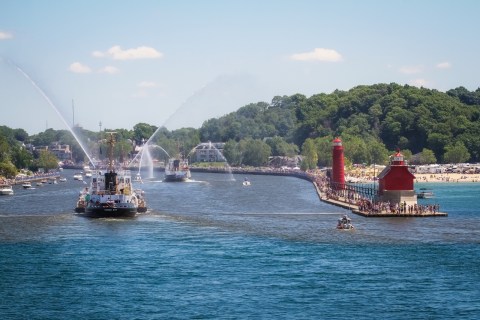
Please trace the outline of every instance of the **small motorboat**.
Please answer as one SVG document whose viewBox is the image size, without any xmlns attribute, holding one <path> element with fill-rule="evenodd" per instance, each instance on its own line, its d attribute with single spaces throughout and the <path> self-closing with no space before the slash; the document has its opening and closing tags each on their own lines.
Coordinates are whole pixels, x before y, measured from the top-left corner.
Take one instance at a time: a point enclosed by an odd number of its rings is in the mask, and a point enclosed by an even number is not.
<svg viewBox="0 0 480 320">
<path fill-rule="evenodd" d="M 417 198 L 420 199 L 427 199 L 435 197 L 433 191 L 425 188 L 420 188 L 420 190 L 417 194 Z"/>
<path fill-rule="evenodd" d="M 354 229 L 354 227 L 352 223 L 351 224 L 351 220 L 347 215 L 343 215 L 343 217 L 338 219 L 337 225 L 336 229 L 349 230 Z"/>
<path fill-rule="evenodd" d="M 25 182 L 22 184 L 22 187 L 25 189 L 31 189 L 32 187 L 32 186 L 31 182 L 27 182 L 29 181 Z"/>
<path fill-rule="evenodd" d="M 0 195 L 13 195 L 14 193 L 13 189 L 11 185 L 3 184 L 1 185 L 0 186 Z"/>
<path fill-rule="evenodd" d="M 80 173 L 75 173 L 73 177 L 75 179 L 73 180 L 83 181 L 83 175 Z"/>
<path fill-rule="evenodd" d="M 66 182 L 67 180 L 68 179 L 64 177 L 60 177 L 62 178 L 59 178 L 59 182 Z"/>
<path fill-rule="evenodd" d="M 249 178 L 245 178 L 242 184 L 244 185 L 242 186 L 250 186 L 251 184 L 251 182 L 247 179 Z"/>
</svg>

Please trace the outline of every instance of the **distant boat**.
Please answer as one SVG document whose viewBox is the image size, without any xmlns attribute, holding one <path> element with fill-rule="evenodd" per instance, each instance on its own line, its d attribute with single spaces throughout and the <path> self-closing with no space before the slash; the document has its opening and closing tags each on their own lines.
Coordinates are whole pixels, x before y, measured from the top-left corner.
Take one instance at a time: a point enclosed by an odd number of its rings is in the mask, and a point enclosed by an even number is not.
<svg viewBox="0 0 480 320">
<path fill-rule="evenodd" d="M 22 184 L 22 186 L 24 189 L 28 189 L 32 188 L 32 186 L 31 182 L 27 182 L 29 181 L 25 182 Z"/>
<path fill-rule="evenodd" d="M 84 170 L 84 174 L 85 178 L 91 178 L 92 176 L 92 171 L 89 166 L 85 166 L 83 172 Z"/>
<path fill-rule="evenodd" d="M 420 199 L 425 199 L 434 198 L 434 194 L 433 191 L 425 188 L 420 188 L 420 190 L 417 194 L 417 198 Z"/>
<path fill-rule="evenodd" d="M 181 182 L 190 179 L 191 175 L 188 164 L 188 160 L 184 159 L 176 158 L 170 158 L 167 165 L 165 168 L 165 175 L 164 182 Z"/>
<path fill-rule="evenodd" d="M 249 178 L 244 178 L 244 181 L 242 182 L 243 186 L 250 186 L 251 184 L 251 182 L 247 179 Z"/>
<path fill-rule="evenodd" d="M 343 217 L 338 219 L 337 226 L 336 228 L 338 229 L 345 230 L 351 230 L 355 228 L 351 222 L 351 220 L 347 215 L 343 215 Z"/>
<path fill-rule="evenodd" d="M 1 185 L 0 186 L 0 195 L 13 195 L 14 193 L 12 186 L 7 184 L 3 184 Z"/>
<path fill-rule="evenodd" d="M 68 179 L 64 177 L 60 177 L 62 178 L 59 178 L 59 182 L 66 182 L 67 180 Z"/>
<path fill-rule="evenodd" d="M 83 175 L 80 173 L 75 173 L 73 177 L 75 181 L 76 180 L 81 181 L 83 180 Z"/>
</svg>

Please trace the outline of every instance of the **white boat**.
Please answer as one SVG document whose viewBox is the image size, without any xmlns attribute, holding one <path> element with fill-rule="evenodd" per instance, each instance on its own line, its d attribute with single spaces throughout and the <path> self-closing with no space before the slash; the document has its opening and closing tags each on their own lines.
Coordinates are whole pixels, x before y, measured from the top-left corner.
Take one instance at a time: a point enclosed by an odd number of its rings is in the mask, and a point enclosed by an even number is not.
<svg viewBox="0 0 480 320">
<path fill-rule="evenodd" d="M 124 218 L 133 217 L 139 212 L 145 212 L 147 209 L 143 191 L 133 188 L 131 171 L 122 169 L 116 170 L 113 158 L 113 149 L 115 142 L 112 132 L 108 140 L 109 148 L 109 160 L 108 169 L 104 170 L 95 170 L 92 176 L 90 186 L 85 188 L 80 194 L 75 210 L 78 213 L 84 213 L 85 216 L 95 218 Z"/>
<path fill-rule="evenodd" d="M 249 178 L 245 178 L 243 182 L 242 181 L 243 186 L 250 186 L 251 184 L 251 182 L 247 179 Z"/>
<path fill-rule="evenodd" d="M 425 188 L 420 188 L 420 192 L 417 193 L 417 198 L 420 199 L 425 199 L 434 198 L 434 194 L 433 191 L 430 190 Z"/>
<path fill-rule="evenodd" d="M 3 184 L 1 185 L 0 186 L 0 195 L 13 195 L 14 193 L 13 189 L 11 185 Z"/>
<path fill-rule="evenodd" d="M 76 180 L 81 181 L 83 180 L 83 175 L 80 173 L 75 173 L 73 177 L 75 181 Z"/>
<path fill-rule="evenodd" d="M 92 176 L 92 171 L 89 166 L 85 166 L 83 172 L 84 170 L 84 174 L 85 178 L 91 178 Z"/>
<path fill-rule="evenodd" d="M 355 228 L 351 222 L 351 220 L 347 215 L 343 215 L 343 217 L 338 219 L 337 225 L 337 229 L 346 230 L 350 230 Z"/>
<path fill-rule="evenodd" d="M 60 177 L 58 181 L 61 182 L 66 182 L 67 180 L 67 178 L 63 177 L 61 177 L 61 179 Z"/>
<path fill-rule="evenodd" d="M 185 181 L 191 178 L 190 170 L 188 164 L 188 160 L 184 159 L 176 158 L 170 158 L 167 165 L 165 168 L 165 175 L 164 182 L 178 182 Z"/>
<path fill-rule="evenodd" d="M 22 184 L 22 186 L 24 189 L 28 189 L 32 188 L 32 186 L 31 182 L 27 182 L 29 181 L 25 182 Z"/>
</svg>

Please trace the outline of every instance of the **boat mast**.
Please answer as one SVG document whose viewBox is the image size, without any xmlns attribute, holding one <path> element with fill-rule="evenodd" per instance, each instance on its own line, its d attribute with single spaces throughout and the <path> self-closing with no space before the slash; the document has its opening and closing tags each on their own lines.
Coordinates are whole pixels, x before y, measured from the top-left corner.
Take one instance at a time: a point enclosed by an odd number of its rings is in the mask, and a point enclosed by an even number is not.
<svg viewBox="0 0 480 320">
<path fill-rule="evenodd" d="M 110 135 L 107 141 L 108 147 L 108 169 L 109 171 L 113 171 L 114 170 L 114 166 L 113 151 L 115 143 L 115 139 L 114 136 L 115 132 L 106 132 L 110 134 Z"/>
</svg>

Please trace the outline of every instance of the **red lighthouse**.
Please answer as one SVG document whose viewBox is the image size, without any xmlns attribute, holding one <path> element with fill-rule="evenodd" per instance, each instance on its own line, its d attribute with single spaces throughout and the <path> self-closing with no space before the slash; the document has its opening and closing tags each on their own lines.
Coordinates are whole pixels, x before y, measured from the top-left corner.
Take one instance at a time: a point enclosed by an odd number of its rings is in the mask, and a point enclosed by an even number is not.
<svg viewBox="0 0 480 320">
<path fill-rule="evenodd" d="M 338 190 L 340 189 L 344 189 L 345 185 L 344 164 L 344 156 L 342 143 L 341 139 L 337 137 L 333 140 L 332 145 L 332 161 L 333 159 L 332 166 L 332 178 L 331 180 L 333 188 Z"/>
<path fill-rule="evenodd" d="M 414 182 L 415 176 L 410 172 L 402 154 L 398 151 L 390 157 L 390 164 L 378 175 L 379 183 L 379 189 L 378 194 L 380 201 L 387 201 L 397 203 L 407 202 L 409 204 L 417 203 L 417 200 L 414 189 Z"/>
</svg>

